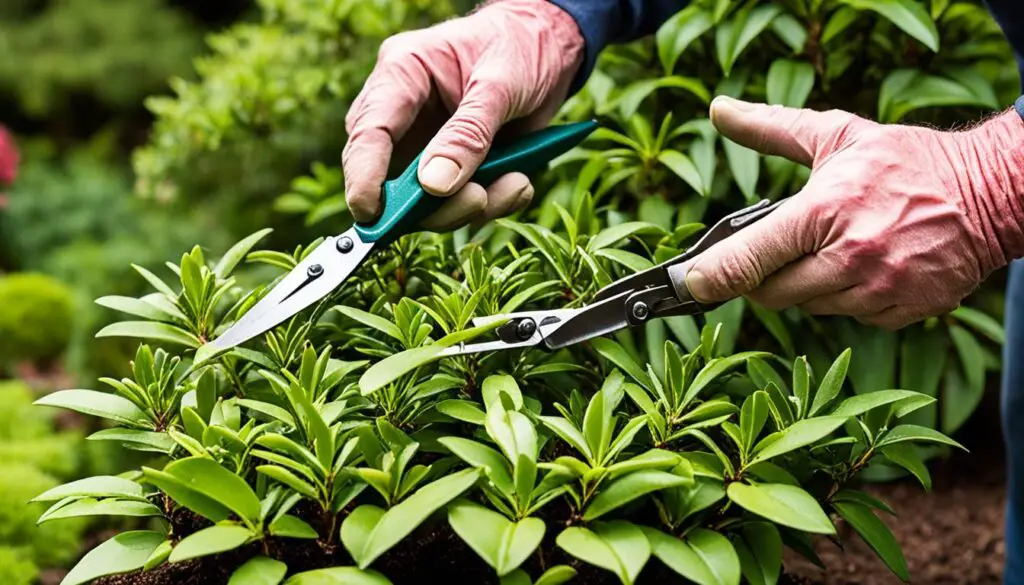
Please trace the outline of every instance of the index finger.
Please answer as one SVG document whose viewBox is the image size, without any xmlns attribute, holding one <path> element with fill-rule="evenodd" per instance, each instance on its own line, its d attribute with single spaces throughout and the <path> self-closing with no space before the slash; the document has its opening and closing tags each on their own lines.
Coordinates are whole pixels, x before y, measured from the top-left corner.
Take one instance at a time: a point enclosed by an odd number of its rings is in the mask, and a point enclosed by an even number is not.
<svg viewBox="0 0 1024 585">
<path fill-rule="evenodd" d="M 384 59 L 380 61 L 354 102 L 346 118 L 349 137 L 342 154 L 347 203 L 355 219 L 361 222 L 373 220 L 379 211 L 382 184 L 386 179 L 389 164 L 395 145 L 408 130 L 428 99 L 431 85 L 428 72 L 419 66 L 419 60 L 411 57 L 404 59 Z"/>
</svg>

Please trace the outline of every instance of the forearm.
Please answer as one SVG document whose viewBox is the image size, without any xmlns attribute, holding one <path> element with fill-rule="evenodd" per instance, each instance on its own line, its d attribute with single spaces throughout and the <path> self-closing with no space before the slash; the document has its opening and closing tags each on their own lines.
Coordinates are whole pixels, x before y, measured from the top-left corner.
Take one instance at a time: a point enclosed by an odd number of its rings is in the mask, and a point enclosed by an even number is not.
<svg viewBox="0 0 1024 585">
<path fill-rule="evenodd" d="M 573 93 L 579 89 L 592 72 L 599 53 L 609 45 L 635 40 L 653 33 L 667 20 L 673 15 L 689 4 L 689 0 L 548 0 L 571 15 L 579 27 L 585 42 L 585 57 L 584 62 L 578 73 L 572 89 Z"/>
</svg>

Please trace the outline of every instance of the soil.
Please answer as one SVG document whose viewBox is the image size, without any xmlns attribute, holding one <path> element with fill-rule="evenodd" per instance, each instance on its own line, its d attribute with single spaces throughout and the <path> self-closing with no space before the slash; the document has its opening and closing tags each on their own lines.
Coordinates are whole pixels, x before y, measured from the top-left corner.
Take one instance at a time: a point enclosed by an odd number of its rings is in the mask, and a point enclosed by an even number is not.
<svg viewBox="0 0 1024 585">
<path fill-rule="evenodd" d="M 933 491 L 928 495 L 915 480 L 900 480 L 887 484 L 861 486 L 896 509 L 898 517 L 884 517 L 903 548 L 913 583 L 932 585 L 1000 585 L 1004 552 L 1003 513 L 1006 498 L 1003 444 L 998 426 L 998 393 L 994 394 L 955 438 L 971 450 L 969 454 L 958 454 L 932 465 Z M 374 563 L 374 567 L 397 585 L 452 582 L 460 577 L 481 585 L 498 585 L 490 569 L 443 521 L 425 525 Z M 337 540 L 326 548 L 322 542 L 289 540 L 284 547 L 270 540 L 268 551 L 257 545 L 221 555 L 173 565 L 166 565 L 146 574 L 131 573 L 97 580 L 94 585 L 202 585 L 227 583 L 232 571 L 255 554 L 269 554 L 284 561 L 293 572 L 354 563 Z M 824 571 L 787 549 L 781 585 L 895 585 L 901 583 L 847 525 L 839 524 L 845 551 L 825 538 L 817 542 L 816 551 L 829 570 Z M 580 572 L 574 582 L 589 585 L 616 585 L 614 575 L 572 560 L 553 543 L 558 530 L 549 530 L 542 546 L 545 565 L 570 564 Z M 684 582 L 653 557 L 640 575 L 639 584 L 672 584 Z M 565 525 L 569 509 L 550 506 L 544 515 L 550 527 Z M 198 529 L 193 518 L 177 517 L 173 521 L 182 534 Z M 540 559 L 533 556 L 524 567 L 535 578 L 541 571 Z M 311 509 L 296 508 L 293 512 L 321 528 Z"/>
</svg>

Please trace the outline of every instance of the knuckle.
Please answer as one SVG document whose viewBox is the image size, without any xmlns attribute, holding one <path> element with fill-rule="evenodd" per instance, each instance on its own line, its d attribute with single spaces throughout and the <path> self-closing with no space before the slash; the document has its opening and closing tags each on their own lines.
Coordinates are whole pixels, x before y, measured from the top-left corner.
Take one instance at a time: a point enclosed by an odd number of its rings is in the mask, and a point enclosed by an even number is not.
<svg viewBox="0 0 1024 585">
<path fill-rule="evenodd" d="M 452 119 L 445 134 L 448 143 L 476 154 L 481 154 L 489 148 L 490 140 L 490 132 L 484 120 L 477 116 L 462 114 Z"/>
<path fill-rule="evenodd" d="M 727 292 L 734 295 L 743 294 L 755 288 L 762 279 L 763 271 L 760 263 L 754 254 L 747 251 L 725 256 L 718 266 L 720 278 L 720 286 Z"/>
</svg>

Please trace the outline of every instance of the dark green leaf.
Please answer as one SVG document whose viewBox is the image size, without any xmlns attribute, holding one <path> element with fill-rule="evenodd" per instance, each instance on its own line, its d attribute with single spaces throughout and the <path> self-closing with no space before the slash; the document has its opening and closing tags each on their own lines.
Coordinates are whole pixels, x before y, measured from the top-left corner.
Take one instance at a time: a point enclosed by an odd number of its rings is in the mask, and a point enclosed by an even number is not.
<svg viewBox="0 0 1024 585">
<path fill-rule="evenodd" d="M 743 525 L 734 543 L 739 559 L 743 575 L 750 585 L 776 585 L 782 570 L 783 545 L 781 536 L 777 528 L 772 524 L 764 522 L 751 522 Z"/>
<path fill-rule="evenodd" d="M 887 526 L 874 514 L 872 510 L 863 504 L 847 501 L 832 503 L 835 509 L 857 532 L 894 574 L 904 582 L 910 582 L 910 577 L 905 558 L 897 540 Z"/>
</svg>

